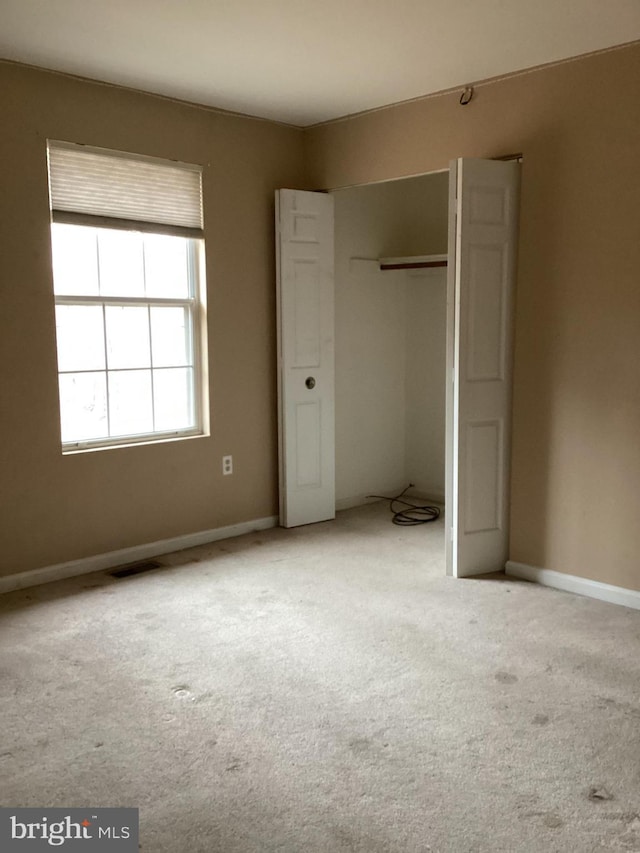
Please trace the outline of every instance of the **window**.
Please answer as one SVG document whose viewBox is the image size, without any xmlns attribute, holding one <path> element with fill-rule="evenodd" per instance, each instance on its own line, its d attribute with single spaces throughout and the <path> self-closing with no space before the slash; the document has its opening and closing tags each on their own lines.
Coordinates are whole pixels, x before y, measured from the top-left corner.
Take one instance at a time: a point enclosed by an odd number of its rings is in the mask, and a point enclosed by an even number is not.
<svg viewBox="0 0 640 853">
<path fill-rule="evenodd" d="M 62 445 L 64 451 L 202 434 L 204 405 L 200 365 L 203 353 L 201 281 L 202 229 L 201 178 L 199 168 L 63 143 L 49 142 L 49 165 L 52 217 L 51 227 Z"/>
</svg>

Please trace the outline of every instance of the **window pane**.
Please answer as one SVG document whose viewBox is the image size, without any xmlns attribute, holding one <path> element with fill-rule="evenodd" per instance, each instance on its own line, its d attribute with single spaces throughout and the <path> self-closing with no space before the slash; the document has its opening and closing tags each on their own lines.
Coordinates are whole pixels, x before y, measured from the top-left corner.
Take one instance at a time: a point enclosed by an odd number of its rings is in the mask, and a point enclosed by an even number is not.
<svg viewBox="0 0 640 853">
<path fill-rule="evenodd" d="M 155 426 L 156 430 L 186 429 L 194 426 L 194 418 L 192 400 L 193 369 L 188 368 L 153 370 L 155 417 Z"/>
<path fill-rule="evenodd" d="M 144 294 L 143 242 L 141 233 L 133 231 L 122 231 L 107 229 L 97 229 L 98 233 L 100 291 L 101 295 L 120 296 L 139 296 Z"/>
<path fill-rule="evenodd" d="M 66 442 L 100 438 L 108 436 L 106 392 L 106 378 L 103 372 L 96 373 L 62 374 L 59 378 L 62 441 Z"/>
<path fill-rule="evenodd" d="M 105 307 L 106 315 L 107 347 L 108 368 L 114 369 L 150 367 L 149 323 L 147 307 L 135 306 L 117 306 L 109 305 Z"/>
<path fill-rule="evenodd" d="M 53 223 L 51 227 L 52 243 L 52 254 L 54 285 L 54 293 L 60 295 L 98 295 L 98 265 L 96 229 L 88 227 Z"/>
<path fill-rule="evenodd" d="M 165 367 L 189 365 L 193 363 L 190 350 L 189 313 L 187 309 L 179 307 L 151 307 L 151 327 L 153 362 L 154 367 Z"/>
<path fill-rule="evenodd" d="M 148 296 L 170 298 L 189 298 L 189 285 L 187 259 L 187 253 L 188 239 L 175 236 L 144 234 L 144 248 L 146 291 Z"/>
<path fill-rule="evenodd" d="M 153 431 L 151 382 L 151 371 L 135 370 L 136 371 L 109 372 L 109 395 L 111 435 L 116 436 L 149 433 Z"/>
<path fill-rule="evenodd" d="M 102 307 L 98 305 L 86 306 L 56 305 L 56 326 L 58 361 L 58 371 L 100 370 L 105 368 L 103 313 Z"/>
</svg>

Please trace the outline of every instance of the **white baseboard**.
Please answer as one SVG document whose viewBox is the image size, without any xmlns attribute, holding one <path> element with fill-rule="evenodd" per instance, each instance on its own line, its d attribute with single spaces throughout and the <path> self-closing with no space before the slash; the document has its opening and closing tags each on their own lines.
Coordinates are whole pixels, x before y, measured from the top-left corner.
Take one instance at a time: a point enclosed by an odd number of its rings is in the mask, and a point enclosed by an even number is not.
<svg viewBox="0 0 640 853">
<path fill-rule="evenodd" d="M 540 568 L 513 561 L 508 561 L 505 566 L 505 573 L 510 576 L 536 582 L 542 585 L 565 591 L 640 610 L 640 591 L 632 590 L 552 570 Z"/>
<path fill-rule="evenodd" d="M 248 533 L 275 527 L 278 523 L 278 516 L 272 516 L 227 526 L 179 536 L 117 550 L 63 563 L 11 575 L 0 578 L 0 594 L 107 569 L 174 552 L 220 540 L 239 536 Z"/>
</svg>

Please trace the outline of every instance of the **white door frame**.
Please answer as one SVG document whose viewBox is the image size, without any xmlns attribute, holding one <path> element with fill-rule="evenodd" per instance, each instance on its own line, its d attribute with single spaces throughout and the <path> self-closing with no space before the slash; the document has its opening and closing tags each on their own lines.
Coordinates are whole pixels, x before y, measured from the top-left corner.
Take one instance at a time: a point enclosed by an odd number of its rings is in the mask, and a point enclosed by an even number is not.
<svg viewBox="0 0 640 853">
<path fill-rule="evenodd" d="M 448 258 L 446 292 L 446 345 L 445 368 L 446 395 L 445 410 L 445 507 L 444 512 L 445 520 L 445 570 L 447 576 L 453 576 L 453 548 L 454 526 L 456 522 L 454 510 L 455 465 L 454 452 L 454 431 L 457 426 L 455 419 L 455 346 L 456 342 L 455 279 L 455 261 L 456 217 L 450 214 L 456 210 L 456 181 L 452 176 L 450 167 L 449 173 L 448 222 Z"/>
</svg>

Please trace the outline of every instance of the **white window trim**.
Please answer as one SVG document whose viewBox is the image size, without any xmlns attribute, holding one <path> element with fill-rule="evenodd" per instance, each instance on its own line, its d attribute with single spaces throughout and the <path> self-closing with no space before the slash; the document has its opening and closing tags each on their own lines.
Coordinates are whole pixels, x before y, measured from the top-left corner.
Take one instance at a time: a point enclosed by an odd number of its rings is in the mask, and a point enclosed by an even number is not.
<svg viewBox="0 0 640 853">
<path fill-rule="evenodd" d="M 188 268 L 189 296 L 184 299 L 140 296 L 134 297 L 91 295 L 72 295 L 54 294 L 55 305 L 99 305 L 105 307 L 109 305 L 134 305 L 144 307 L 156 305 L 183 307 L 189 312 L 189 342 L 193 360 L 193 385 L 191 402 L 194 425 L 184 429 L 148 432 L 71 441 L 61 441 L 63 455 L 87 451 L 176 440 L 193 437 L 201 437 L 209 434 L 204 415 L 207 408 L 208 397 L 203 377 L 203 350 L 207 348 L 203 341 L 203 311 L 205 303 L 204 292 L 203 257 L 204 247 L 202 238 L 188 237 Z M 105 329 L 105 371 L 87 370 L 57 371 L 58 377 L 67 373 L 104 372 L 107 378 L 107 418 L 109 423 L 109 403 L 108 376 L 110 372 L 125 372 L 129 370 L 154 370 L 175 369 L 171 366 L 160 368 L 153 368 L 153 353 L 150 349 L 150 368 L 120 368 L 109 370 L 106 349 L 106 333 Z M 162 229 L 144 228 L 144 233 L 165 233 Z M 153 380 L 151 384 L 153 402 Z"/>
</svg>

